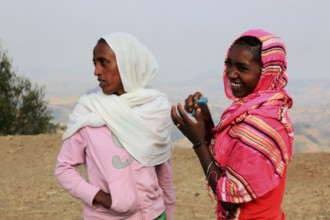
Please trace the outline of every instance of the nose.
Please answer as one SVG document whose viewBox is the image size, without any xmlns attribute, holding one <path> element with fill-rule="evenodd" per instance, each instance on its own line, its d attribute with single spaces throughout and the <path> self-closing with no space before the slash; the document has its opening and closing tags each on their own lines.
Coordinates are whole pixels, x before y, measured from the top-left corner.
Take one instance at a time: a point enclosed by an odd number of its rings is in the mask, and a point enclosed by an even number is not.
<svg viewBox="0 0 330 220">
<path fill-rule="evenodd" d="M 99 68 L 97 64 L 95 64 L 94 71 L 94 75 L 97 76 L 101 75 L 101 69 Z"/>
<path fill-rule="evenodd" d="M 237 73 L 236 68 L 230 67 L 232 68 L 228 68 L 226 69 L 226 73 L 228 77 L 228 78 L 232 79 L 237 78 L 238 74 Z"/>
</svg>

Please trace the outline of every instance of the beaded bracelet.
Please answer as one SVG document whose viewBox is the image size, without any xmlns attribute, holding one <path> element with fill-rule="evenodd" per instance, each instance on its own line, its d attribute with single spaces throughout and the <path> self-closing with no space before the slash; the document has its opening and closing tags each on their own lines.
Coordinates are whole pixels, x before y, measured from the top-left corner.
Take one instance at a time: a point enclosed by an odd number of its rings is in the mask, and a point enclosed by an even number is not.
<svg viewBox="0 0 330 220">
<path fill-rule="evenodd" d="M 194 144 L 193 144 L 192 148 L 195 149 L 202 145 L 203 144 L 208 145 L 208 142 L 206 141 L 200 141 L 198 142 Z"/>
</svg>

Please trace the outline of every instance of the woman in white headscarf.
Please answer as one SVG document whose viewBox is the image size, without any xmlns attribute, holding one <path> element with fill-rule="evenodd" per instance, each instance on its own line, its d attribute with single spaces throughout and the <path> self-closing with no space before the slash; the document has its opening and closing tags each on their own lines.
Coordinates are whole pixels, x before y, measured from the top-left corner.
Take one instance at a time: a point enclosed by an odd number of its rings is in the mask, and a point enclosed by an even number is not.
<svg viewBox="0 0 330 220">
<path fill-rule="evenodd" d="M 97 76 L 102 92 L 86 95 L 80 98 L 70 117 L 67 130 L 63 136 L 63 145 L 58 157 L 55 173 L 57 180 L 72 196 L 82 200 L 85 204 L 83 215 L 83 219 L 173 219 L 173 211 L 175 202 L 172 173 L 170 161 L 171 152 L 170 133 L 171 120 L 170 115 L 171 106 L 165 94 L 151 88 L 152 81 L 158 72 L 158 65 L 152 53 L 133 36 L 126 33 L 115 32 L 102 37 L 97 43 L 93 51 L 93 60 L 95 67 L 94 75 Z M 84 162 L 87 166 L 87 180 L 81 177 L 76 167 Z"/>
</svg>

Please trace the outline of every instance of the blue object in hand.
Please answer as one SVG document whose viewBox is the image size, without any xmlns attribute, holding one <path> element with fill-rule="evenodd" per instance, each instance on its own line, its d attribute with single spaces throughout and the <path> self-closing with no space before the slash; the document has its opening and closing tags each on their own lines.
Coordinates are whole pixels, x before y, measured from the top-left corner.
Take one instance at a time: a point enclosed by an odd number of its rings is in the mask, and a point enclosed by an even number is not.
<svg viewBox="0 0 330 220">
<path fill-rule="evenodd" d="M 194 101 L 194 106 L 196 104 L 203 105 L 205 105 L 203 106 L 207 105 L 208 99 L 206 97 L 202 97 Z M 192 112 L 192 116 L 195 116 L 196 112 L 196 108 L 194 108 Z"/>
</svg>

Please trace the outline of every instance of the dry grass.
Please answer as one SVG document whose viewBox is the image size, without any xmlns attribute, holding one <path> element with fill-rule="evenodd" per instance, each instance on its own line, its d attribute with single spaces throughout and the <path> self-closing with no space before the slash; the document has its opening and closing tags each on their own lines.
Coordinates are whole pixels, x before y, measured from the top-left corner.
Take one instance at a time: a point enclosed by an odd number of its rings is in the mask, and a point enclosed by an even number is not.
<svg viewBox="0 0 330 220">
<path fill-rule="evenodd" d="M 39 135 L 37 136 L 12 136 L 0 137 L 0 153 L 2 157 L 0 161 L 0 208 L 0 219 L 13 220 L 33 219 L 62 220 L 81 219 L 81 212 L 82 206 L 81 202 L 70 197 L 57 183 L 54 177 L 54 168 L 56 159 L 61 143 L 60 136 L 54 135 Z M 317 219 L 330 219 L 330 168 L 328 164 L 330 160 L 330 154 L 324 153 L 315 153 L 311 154 L 297 154 L 289 167 L 288 180 L 283 207 L 288 219 L 310 220 Z M 177 148 L 173 151 L 173 167 L 176 197 L 175 220 L 210 219 L 215 219 L 214 209 L 215 205 L 208 194 L 200 165 L 196 157 L 191 149 Z"/>
</svg>

